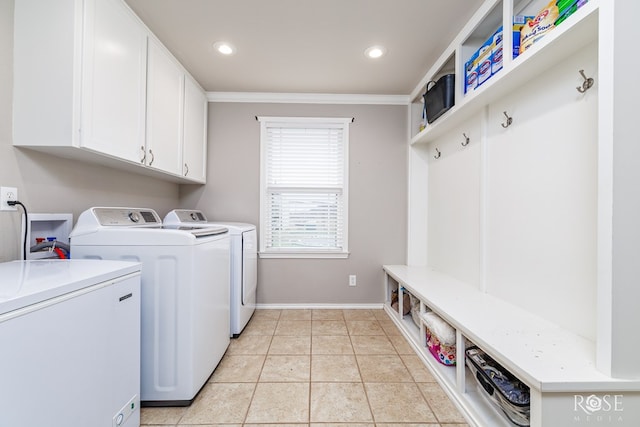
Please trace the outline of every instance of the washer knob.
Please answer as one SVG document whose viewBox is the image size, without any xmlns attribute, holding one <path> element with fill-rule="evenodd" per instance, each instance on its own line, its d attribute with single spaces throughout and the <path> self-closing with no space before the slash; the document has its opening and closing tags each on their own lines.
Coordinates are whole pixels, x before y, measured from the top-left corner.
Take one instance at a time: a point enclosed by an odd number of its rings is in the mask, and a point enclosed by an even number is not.
<svg viewBox="0 0 640 427">
<path fill-rule="evenodd" d="M 198 218 L 195 212 L 191 212 L 190 215 L 191 219 L 195 221 L 199 220 L 198 219 Z"/>
<path fill-rule="evenodd" d="M 130 212 L 128 215 L 129 219 L 133 222 L 135 223 L 139 222 L 140 218 L 139 214 L 136 212 Z"/>
</svg>

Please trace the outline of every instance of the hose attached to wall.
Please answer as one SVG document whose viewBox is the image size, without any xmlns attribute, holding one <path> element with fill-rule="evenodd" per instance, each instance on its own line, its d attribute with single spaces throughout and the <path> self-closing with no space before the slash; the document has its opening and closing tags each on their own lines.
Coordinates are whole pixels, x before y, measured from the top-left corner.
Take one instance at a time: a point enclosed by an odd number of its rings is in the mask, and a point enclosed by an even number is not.
<svg viewBox="0 0 640 427">
<path fill-rule="evenodd" d="M 70 253 L 70 245 L 56 240 L 46 241 L 31 246 L 30 251 L 35 252 L 41 251 L 49 248 L 58 255 L 58 258 L 62 259 L 66 259 Z"/>
</svg>

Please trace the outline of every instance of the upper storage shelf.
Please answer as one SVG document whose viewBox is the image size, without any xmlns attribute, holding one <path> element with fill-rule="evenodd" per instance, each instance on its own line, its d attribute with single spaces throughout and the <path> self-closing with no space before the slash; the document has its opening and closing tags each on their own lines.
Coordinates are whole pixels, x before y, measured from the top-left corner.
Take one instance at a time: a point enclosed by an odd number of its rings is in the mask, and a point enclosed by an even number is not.
<svg viewBox="0 0 640 427">
<path fill-rule="evenodd" d="M 463 39 L 454 40 L 447 52 L 459 52 L 460 60 L 456 61 L 456 101 L 453 107 L 421 131 L 417 125 L 412 126 L 413 135 L 410 144 L 429 143 L 463 123 L 477 113 L 484 107 L 499 98 L 526 85 L 531 78 L 541 74 L 560 60 L 569 52 L 574 51 L 596 40 L 598 36 L 598 13 L 600 0 L 590 0 L 587 4 L 580 8 L 560 25 L 519 56 L 512 60 L 505 55 L 503 69 L 488 80 L 481 86 L 465 94 L 463 92 L 464 78 L 464 64 L 474 44 L 468 41 L 476 39 L 477 27 Z M 413 110 L 413 121 L 420 123 L 421 97 L 424 90 L 424 82 L 432 79 L 429 74 L 414 91 L 412 98 L 416 100 Z M 486 15 L 484 22 L 488 22 L 493 25 L 497 22 L 496 13 L 503 4 L 499 3 Z M 508 9 L 519 14 L 531 14 L 530 9 L 501 7 L 503 11 Z M 511 46 L 511 36 L 505 32 L 505 46 Z M 512 17 L 510 12 L 507 20 L 503 18 L 503 22 L 512 22 Z M 487 25 L 481 25 L 485 34 Z"/>
</svg>

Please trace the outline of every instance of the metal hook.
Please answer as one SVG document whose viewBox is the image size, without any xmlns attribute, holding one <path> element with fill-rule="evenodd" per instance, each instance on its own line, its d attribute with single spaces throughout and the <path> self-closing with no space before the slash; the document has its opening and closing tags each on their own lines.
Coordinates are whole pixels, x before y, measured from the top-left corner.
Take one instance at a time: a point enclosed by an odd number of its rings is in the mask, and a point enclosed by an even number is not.
<svg viewBox="0 0 640 427">
<path fill-rule="evenodd" d="M 512 117 L 509 116 L 505 110 L 503 113 L 507 120 L 506 119 L 506 124 L 504 123 L 501 124 L 503 128 L 505 128 L 509 127 L 512 123 L 513 120 Z"/>
<path fill-rule="evenodd" d="M 433 157 L 436 159 L 439 159 L 441 157 L 441 153 L 437 147 L 435 149 L 437 154 Z"/>
<path fill-rule="evenodd" d="M 579 70 L 579 72 L 583 78 L 584 80 L 582 84 L 582 87 L 576 87 L 576 88 L 580 93 L 584 93 L 585 92 L 593 86 L 594 82 L 593 78 L 588 77 L 584 74 L 584 70 Z"/>
<path fill-rule="evenodd" d="M 470 140 L 468 136 L 464 133 L 463 134 L 464 139 L 465 137 L 465 141 L 461 142 L 461 144 L 464 148 L 465 147 L 469 144 Z"/>
</svg>

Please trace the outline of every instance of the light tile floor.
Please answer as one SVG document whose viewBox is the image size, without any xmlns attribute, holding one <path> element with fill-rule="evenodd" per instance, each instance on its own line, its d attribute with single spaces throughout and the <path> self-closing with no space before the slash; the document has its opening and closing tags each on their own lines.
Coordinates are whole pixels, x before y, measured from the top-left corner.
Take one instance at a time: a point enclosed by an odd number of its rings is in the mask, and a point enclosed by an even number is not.
<svg viewBox="0 0 640 427">
<path fill-rule="evenodd" d="M 257 310 L 240 337 L 232 340 L 223 359 L 190 407 L 142 408 L 141 420 L 142 426 L 259 427 L 280 426 L 295 427 L 467 427 L 464 419 L 433 378 L 384 310 L 315 310 Z"/>
</svg>

